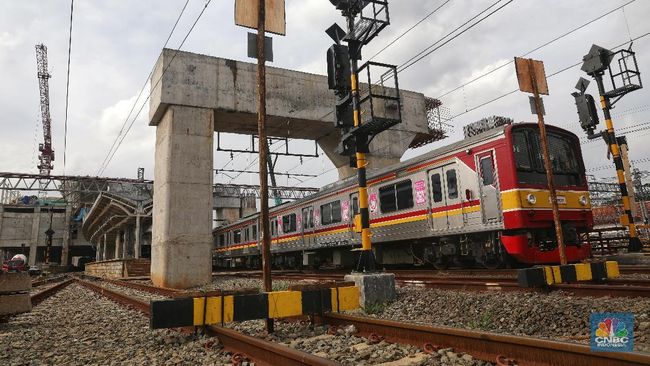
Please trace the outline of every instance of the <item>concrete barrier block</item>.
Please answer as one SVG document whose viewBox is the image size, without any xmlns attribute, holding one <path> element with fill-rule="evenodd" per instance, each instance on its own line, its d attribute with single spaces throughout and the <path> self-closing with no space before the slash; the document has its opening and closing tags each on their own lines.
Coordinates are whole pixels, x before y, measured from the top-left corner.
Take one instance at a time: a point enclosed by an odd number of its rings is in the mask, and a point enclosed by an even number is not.
<svg viewBox="0 0 650 366">
<path fill-rule="evenodd" d="M 14 273 L 12 272 L 8 273 L 0 272 L 0 293 L 7 292 L 16 292 L 29 291 L 31 288 L 31 279 L 28 273 Z"/>
<path fill-rule="evenodd" d="M 354 273 L 345 276 L 344 281 L 353 281 L 359 289 L 359 302 L 360 306 L 365 307 L 372 304 L 384 303 L 396 299 L 395 280 L 395 275 L 391 273 Z"/>
<path fill-rule="evenodd" d="M 620 274 L 618 262 L 614 261 L 607 261 L 606 260 L 605 265 L 607 276 L 607 278 L 616 278 L 620 277 Z"/>
<path fill-rule="evenodd" d="M 4 295 L 0 296 L 0 316 L 16 314 L 27 312 L 31 311 L 31 301 L 29 293 L 22 293 L 20 294 Z"/>
<path fill-rule="evenodd" d="M 546 283 L 545 271 L 544 267 L 533 267 L 535 268 L 518 269 L 518 285 L 521 287 L 543 287 Z"/>
</svg>

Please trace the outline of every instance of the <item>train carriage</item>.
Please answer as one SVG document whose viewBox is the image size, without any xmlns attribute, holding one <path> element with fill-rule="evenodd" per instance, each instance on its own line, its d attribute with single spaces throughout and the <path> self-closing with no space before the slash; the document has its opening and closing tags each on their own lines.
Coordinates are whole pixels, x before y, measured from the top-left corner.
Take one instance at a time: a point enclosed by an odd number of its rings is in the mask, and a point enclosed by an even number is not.
<svg viewBox="0 0 650 366">
<path fill-rule="evenodd" d="M 496 128 L 389 167 L 368 172 L 368 195 L 373 247 L 378 262 L 385 265 L 414 264 L 431 264 L 439 269 L 451 265 L 480 265 L 490 268 L 498 267 L 510 261 L 531 264 L 559 262 L 550 201 L 542 159 L 537 124 L 521 123 Z M 360 236 L 355 217 L 358 213 L 358 196 L 355 176 L 322 188 L 320 192 L 305 199 L 274 207 L 270 209 L 273 262 L 277 266 L 287 267 L 314 266 L 352 266 L 360 243 Z M 584 166 L 577 137 L 568 131 L 548 125 L 549 145 L 569 261 L 577 261 L 590 256 L 590 245 L 579 240 L 579 234 L 590 229 L 593 223 Z M 216 263 L 221 266 L 245 266 L 256 267 L 260 265 L 259 218 L 256 214 L 214 230 Z"/>
</svg>

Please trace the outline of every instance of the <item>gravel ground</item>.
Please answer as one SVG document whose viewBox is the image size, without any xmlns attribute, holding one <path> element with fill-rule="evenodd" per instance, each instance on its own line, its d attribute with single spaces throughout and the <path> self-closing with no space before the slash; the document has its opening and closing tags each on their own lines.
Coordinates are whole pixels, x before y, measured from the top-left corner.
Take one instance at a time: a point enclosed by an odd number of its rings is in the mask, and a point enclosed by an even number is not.
<svg viewBox="0 0 650 366">
<path fill-rule="evenodd" d="M 306 352 L 335 361 L 344 365 L 449 365 L 482 366 L 491 364 L 483 361 L 474 359 L 471 355 L 453 352 L 451 348 L 441 349 L 432 354 L 425 354 L 418 348 L 413 346 L 390 343 L 383 341 L 372 343 L 364 338 L 356 336 L 356 329 L 352 326 L 336 329 L 334 334 L 328 334 L 328 328 L 320 326 L 312 327 L 294 322 L 288 322 L 276 321 L 274 334 L 266 335 L 264 321 L 248 321 L 229 325 L 234 329 L 243 333 L 275 342 Z"/>
<path fill-rule="evenodd" d="M 398 299 L 384 307 L 372 309 L 376 313 L 369 316 L 402 321 L 481 330 L 518 335 L 524 335 L 557 340 L 570 340 L 589 343 L 589 314 L 593 312 L 633 312 L 635 318 L 634 341 L 635 350 L 650 351 L 650 300 L 646 298 L 611 298 L 577 297 L 558 291 L 548 294 L 521 292 L 476 292 L 449 290 L 426 289 L 408 286 L 397 289 Z"/>
<path fill-rule="evenodd" d="M 153 331 L 149 329 L 148 319 L 140 314 L 112 302 L 76 284 L 72 284 L 46 300 L 30 312 L 11 318 L 8 323 L 0 324 L 0 365 L 127 365 L 198 364 L 221 365 L 230 363 L 230 357 L 223 353 L 220 346 L 211 339 L 186 335 L 170 330 Z"/>
</svg>

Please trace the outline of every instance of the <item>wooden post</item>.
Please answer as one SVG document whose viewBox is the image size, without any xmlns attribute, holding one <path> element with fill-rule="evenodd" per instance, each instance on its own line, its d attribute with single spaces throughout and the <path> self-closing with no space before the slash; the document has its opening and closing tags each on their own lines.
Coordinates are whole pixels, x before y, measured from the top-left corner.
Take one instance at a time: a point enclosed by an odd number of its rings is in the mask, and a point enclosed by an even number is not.
<svg viewBox="0 0 650 366">
<path fill-rule="evenodd" d="M 552 208 L 555 229 L 561 264 L 567 264 L 563 234 L 558 206 L 554 180 L 553 170 L 548 147 L 548 142 L 543 114 L 541 99 L 539 95 L 538 80 L 536 80 L 536 75 L 532 59 L 528 59 L 528 67 L 531 80 L 533 93 L 538 121 L 544 166 L 546 171 L 547 181 Z"/>
<path fill-rule="evenodd" d="M 262 264 L 264 292 L 272 292 L 270 240 L 269 220 L 268 191 L 267 159 L 268 147 L 265 127 L 266 119 L 266 106 L 265 102 L 266 90 L 265 65 L 265 0 L 259 0 L 258 17 L 257 50 L 257 54 L 258 70 L 257 75 L 258 97 L 258 137 L 260 193 L 260 221 L 262 241 Z M 266 323 L 266 328 L 268 333 L 272 333 L 274 329 L 273 319 L 267 318 Z"/>
</svg>

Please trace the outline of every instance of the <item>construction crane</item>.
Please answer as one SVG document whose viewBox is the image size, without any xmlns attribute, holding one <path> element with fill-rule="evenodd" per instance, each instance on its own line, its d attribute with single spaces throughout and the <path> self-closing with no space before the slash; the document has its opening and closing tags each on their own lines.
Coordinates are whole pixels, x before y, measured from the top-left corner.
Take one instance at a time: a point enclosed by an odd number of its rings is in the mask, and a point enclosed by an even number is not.
<svg viewBox="0 0 650 366">
<path fill-rule="evenodd" d="M 37 74 L 39 82 L 40 102 L 44 142 L 39 144 L 39 162 L 37 166 L 41 175 L 45 176 L 49 176 L 53 167 L 52 163 L 55 159 L 52 147 L 51 126 L 51 122 L 49 106 L 49 79 L 51 76 L 48 71 L 47 48 L 43 43 L 35 46 L 36 50 L 37 68 Z"/>
</svg>

